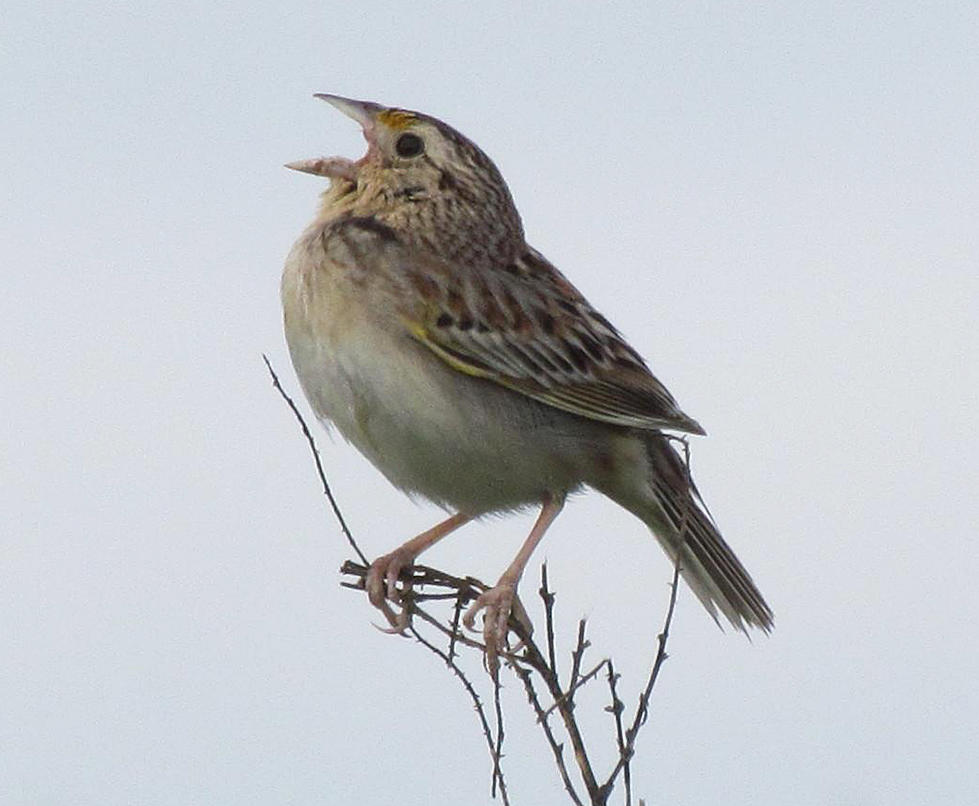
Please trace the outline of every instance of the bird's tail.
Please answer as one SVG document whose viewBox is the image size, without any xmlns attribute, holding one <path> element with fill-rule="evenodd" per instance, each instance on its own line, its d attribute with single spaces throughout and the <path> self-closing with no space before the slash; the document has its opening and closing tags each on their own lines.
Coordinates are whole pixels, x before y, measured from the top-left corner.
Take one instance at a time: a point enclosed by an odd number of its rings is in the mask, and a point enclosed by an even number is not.
<svg viewBox="0 0 979 806">
<path fill-rule="evenodd" d="M 649 470 L 648 477 L 627 491 L 617 484 L 614 489 L 602 488 L 603 492 L 631 511 L 647 524 L 671 559 L 676 562 L 679 554 L 680 573 L 716 622 L 718 609 L 736 629 L 746 633 L 749 625 L 770 633 L 774 625 L 773 613 L 748 573 L 723 538 L 706 509 L 689 473 L 687 464 L 664 435 L 652 434 L 644 437 Z"/>
</svg>

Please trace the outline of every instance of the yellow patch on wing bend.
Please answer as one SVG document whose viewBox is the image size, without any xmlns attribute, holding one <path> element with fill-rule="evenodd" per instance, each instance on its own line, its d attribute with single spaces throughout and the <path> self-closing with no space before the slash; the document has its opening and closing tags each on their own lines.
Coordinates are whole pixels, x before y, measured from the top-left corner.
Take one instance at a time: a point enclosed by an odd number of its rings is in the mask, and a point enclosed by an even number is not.
<svg viewBox="0 0 979 806">
<path fill-rule="evenodd" d="M 378 119 L 383 123 L 389 127 L 396 130 L 403 130 L 413 124 L 417 119 L 416 115 L 408 111 L 397 109 L 386 109 L 378 114 Z"/>
<path fill-rule="evenodd" d="M 404 322 L 412 336 L 427 347 L 436 355 L 452 368 L 469 376 L 487 378 L 492 378 L 493 374 L 477 366 L 471 364 L 443 348 L 430 337 L 426 327 L 422 324 L 405 318 Z"/>
</svg>

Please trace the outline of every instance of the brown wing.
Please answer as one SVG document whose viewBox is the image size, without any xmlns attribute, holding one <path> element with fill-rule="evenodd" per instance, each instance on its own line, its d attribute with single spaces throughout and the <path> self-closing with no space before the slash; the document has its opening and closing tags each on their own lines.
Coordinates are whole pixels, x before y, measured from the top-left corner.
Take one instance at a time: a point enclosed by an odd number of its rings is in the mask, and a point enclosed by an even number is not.
<svg viewBox="0 0 979 806">
<path fill-rule="evenodd" d="M 491 380 L 554 407 L 592 419 L 619 425 L 649 429 L 671 429 L 700 434 L 704 433 L 698 423 L 684 414 L 666 387 L 654 377 L 639 354 L 629 346 L 614 327 L 540 254 L 530 249 L 506 269 L 478 271 L 426 265 L 425 271 L 406 266 L 407 279 L 424 303 L 408 323 L 413 335 L 456 370 Z"/>
</svg>

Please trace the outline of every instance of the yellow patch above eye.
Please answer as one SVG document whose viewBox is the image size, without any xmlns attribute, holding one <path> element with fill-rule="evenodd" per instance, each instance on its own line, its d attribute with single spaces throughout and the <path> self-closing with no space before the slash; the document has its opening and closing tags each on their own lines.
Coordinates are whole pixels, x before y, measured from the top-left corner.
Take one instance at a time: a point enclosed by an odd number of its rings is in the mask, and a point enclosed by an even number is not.
<svg viewBox="0 0 979 806">
<path fill-rule="evenodd" d="M 378 114 L 378 119 L 383 123 L 389 127 L 396 130 L 403 130 L 413 124 L 417 119 L 416 115 L 408 111 L 397 109 L 386 109 Z"/>
</svg>

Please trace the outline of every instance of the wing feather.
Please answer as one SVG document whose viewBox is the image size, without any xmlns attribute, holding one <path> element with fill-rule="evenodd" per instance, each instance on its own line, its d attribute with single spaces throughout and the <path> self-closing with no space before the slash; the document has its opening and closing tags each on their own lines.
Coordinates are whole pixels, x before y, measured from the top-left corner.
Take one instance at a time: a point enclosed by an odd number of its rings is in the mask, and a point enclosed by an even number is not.
<svg viewBox="0 0 979 806">
<path fill-rule="evenodd" d="M 421 301 L 409 317 L 411 334 L 456 370 L 491 380 L 548 405 L 585 417 L 622 426 L 656 430 L 665 428 L 694 433 L 704 433 L 698 423 L 683 413 L 666 387 L 654 377 L 643 360 L 610 323 L 594 309 L 560 272 L 535 251 L 529 250 L 509 266 L 491 272 L 467 270 L 433 264 L 409 272 L 408 279 Z"/>
</svg>

